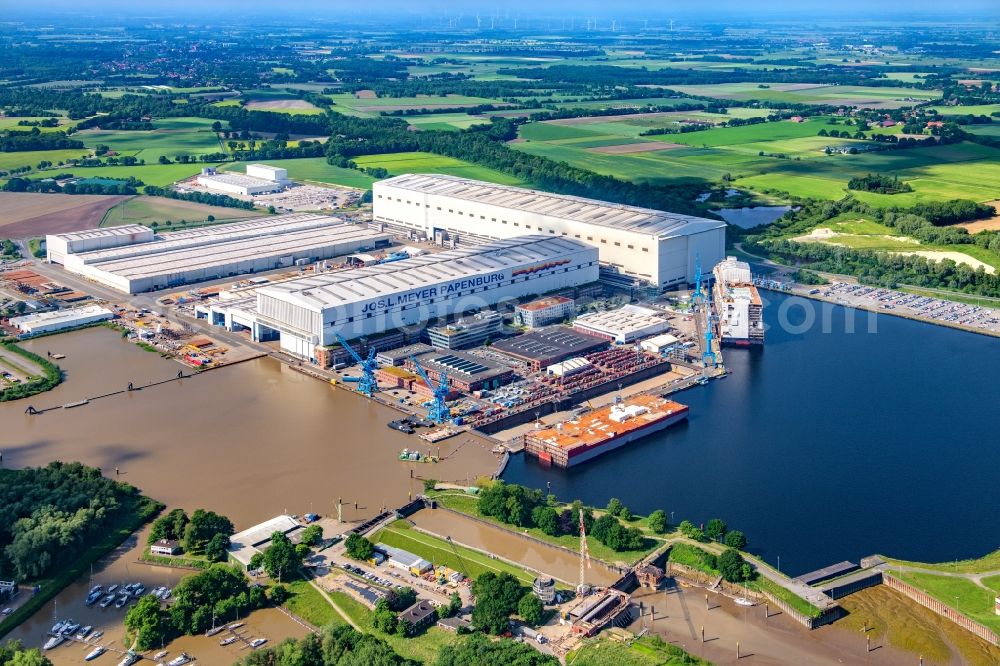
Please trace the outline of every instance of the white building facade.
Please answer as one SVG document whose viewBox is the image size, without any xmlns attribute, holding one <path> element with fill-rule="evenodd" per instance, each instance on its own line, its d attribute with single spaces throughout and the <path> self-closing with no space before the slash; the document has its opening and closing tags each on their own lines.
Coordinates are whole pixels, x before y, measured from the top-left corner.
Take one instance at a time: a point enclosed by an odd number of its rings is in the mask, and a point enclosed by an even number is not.
<svg viewBox="0 0 1000 666">
<path fill-rule="evenodd" d="M 375 182 L 373 189 L 374 221 L 413 231 L 418 236 L 433 238 L 441 234 L 478 236 L 492 238 L 510 238 L 528 234 L 541 234 L 578 240 L 599 249 L 603 277 L 650 284 L 662 288 L 694 283 L 696 259 L 708 267 L 723 259 L 725 248 L 725 222 L 708 219 L 482 182 L 445 175 L 408 174 Z"/>
<path fill-rule="evenodd" d="M 526 236 L 363 268 L 305 277 L 262 287 L 256 291 L 257 301 L 253 312 L 255 337 L 263 335 L 265 329 L 278 332 L 283 350 L 305 358 L 313 358 L 316 346 L 336 343 L 338 333 L 347 340 L 414 325 L 437 318 L 486 308 L 505 301 L 572 287 L 596 281 L 599 270 L 597 250 L 578 241 L 562 238 Z"/>
</svg>

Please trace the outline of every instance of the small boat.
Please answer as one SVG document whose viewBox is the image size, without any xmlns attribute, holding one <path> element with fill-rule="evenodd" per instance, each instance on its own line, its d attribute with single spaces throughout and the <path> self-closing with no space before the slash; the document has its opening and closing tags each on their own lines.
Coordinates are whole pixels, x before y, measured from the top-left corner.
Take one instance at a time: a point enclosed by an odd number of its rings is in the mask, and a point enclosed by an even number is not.
<svg viewBox="0 0 1000 666">
<path fill-rule="evenodd" d="M 113 593 L 119 588 L 119 584 L 113 584 L 108 587 L 107 591 L 109 594 Z"/>
<path fill-rule="evenodd" d="M 206 631 L 206 637 L 211 637 L 218 634 L 222 632 L 227 627 L 222 626 L 218 627 L 214 627 Z"/>
<path fill-rule="evenodd" d="M 60 635 L 57 635 L 52 637 L 44 644 L 43 649 L 46 650 L 50 650 L 60 645 L 66 640 L 64 636 Z"/>
<path fill-rule="evenodd" d="M 104 634 L 104 632 L 99 630 L 100 631 L 96 631 L 90 636 L 90 640 L 97 640 L 101 638 Z"/>
<path fill-rule="evenodd" d="M 268 638 L 258 638 L 250 641 L 250 647 L 254 649 L 262 645 L 267 642 Z"/>
<path fill-rule="evenodd" d="M 106 652 L 107 648 L 103 646 L 98 646 L 84 657 L 85 661 L 91 661 L 99 657 Z"/>
<path fill-rule="evenodd" d="M 98 591 L 94 591 L 89 594 L 88 595 L 85 600 L 85 605 L 91 606 L 99 600 L 100 600 L 103 595 L 99 589 Z"/>
<path fill-rule="evenodd" d="M 58 621 L 50 630 L 50 634 L 57 635 L 61 634 L 62 630 L 66 623 L 65 621 Z"/>
<path fill-rule="evenodd" d="M 755 605 L 754 601 L 744 597 L 739 598 L 735 598 L 735 602 L 737 605 L 750 607 Z"/>
<path fill-rule="evenodd" d="M 64 627 L 62 633 L 66 636 L 71 636 L 80 628 L 80 624 L 75 622 L 69 621 L 71 622 Z"/>
<path fill-rule="evenodd" d="M 135 663 L 142 659 L 141 655 L 140 655 L 130 651 L 119 661 L 117 666 L 130 666 Z"/>
<path fill-rule="evenodd" d="M 143 595 L 146 589 L 144 585 L 139 583 L 133 588 L 132 595 L 133 597 L 137 598 Z"/>
<path fill-rule="evenodd" d="M 154 661 L 158 661 L 165 657 L 169 652 L 168 650 L 162 650 L 153 655 L 153 659 Z"/>
<path fill-rule="evenodd" d="M 130 597 L 124 594 L 119 597 L 115 603 L 115 608 L 119 609 L 125 606 L 128 602 Z"/>
<path fill-rule="evenodd" d="M 89 634 L 93 629 L 92 625 L 86 625 L 77 632 L 75 636 L 76 640 L 80 641 L 84 641 Z"/>
<path fill-rule="evenodd" d="M 99 584 L 95 585 L 90 589 L 88 594 L 96 594 L 94 593 L 100 594 L 103 590 L 103 586 Z"/>
<path fill-rule="evenodd" d="M 242 622 L 236 622 L 238 623 L 229 624 L 227 628 L 231 631 L 242 627 L 246 624 Z"/>
<path fill-rule="evenodd" d="M 173 591 L 169 588 L 164 587 L 161 593 L 160 598 L 165 601 L 166 600 L 171 596 L 172 592 Z"/>
<path fill-rule="evenodd" d="M 230 636 L 223 639 L 219 642 L 220 646 L 227 646 L 232 644 L 238 640 L 238 637 L 234 636 Z"/>
<path fill-rule="evenodd" d="M 192 661 L 192 657 L 185 652 L 182 652 L 179 656 L 173 659 L 167 663 L 167 666 L 182 666 Z"/>
<path fill-rule="evenodd" d="M 99 604 L 101 608 L 106 608 L 115 601 L 116 597 L 114 594 L 110 594 L 105 597 Z"/>
</svg>

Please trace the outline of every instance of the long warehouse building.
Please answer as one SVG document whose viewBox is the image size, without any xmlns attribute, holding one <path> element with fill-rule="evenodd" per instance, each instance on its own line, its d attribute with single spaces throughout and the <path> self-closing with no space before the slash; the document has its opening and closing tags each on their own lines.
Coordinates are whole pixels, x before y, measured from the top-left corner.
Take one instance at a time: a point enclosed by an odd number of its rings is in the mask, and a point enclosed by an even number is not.
<svg viewBox="0 0 1000 666">
<path fill-rule="evenodd" d="M 409 230 L 433 240 L 443 234 L 480 236 L 502 239 L 531 233 L 575 239 L 599 249 L 602 278 L 614 282 L 646 283 L 661 289 L 695 282 L 697 259 L 707 269 L 723 259 L 725 250 L 725 223 L 704 218 L 484 182 L 447 175 L 406 174 L 376 182 L 373 189 L 374 220 L 389 226 Z"/>
<path fill-rule="evenodd" d="M 224 277 L 277 269 L 390 245 L 390 235 L 344 223 L 337 218 L 319 215 L 289 215 L 247 221 L 155 236 L 154 239 L 102 250 L 64 255 L 65 269 L 122 292 L 132 294 Z"/>
<path fill-rule="evenodd" d="M 581 285 L 598 280 L 599 267 L 596 249 L 573 239 L 526 236 L 351 270 L 323 273 L 260 287 L 256 292 L 256 304 L 251 311 L 244 300 L 231 303 L 239 311 L 236 320 L 250 316 L 255 340 L 280 338 L 281 349 L 305 358 L 315 358 L 316 347 L 334 344 L 338 333 L 348 340 L 417 324 L 433 319 L 489 307 L 504 301 Z M 221 311 L 227 305 L 221 301 L 212 309 L 215 322 L 233 320 Z"/>
</svg>

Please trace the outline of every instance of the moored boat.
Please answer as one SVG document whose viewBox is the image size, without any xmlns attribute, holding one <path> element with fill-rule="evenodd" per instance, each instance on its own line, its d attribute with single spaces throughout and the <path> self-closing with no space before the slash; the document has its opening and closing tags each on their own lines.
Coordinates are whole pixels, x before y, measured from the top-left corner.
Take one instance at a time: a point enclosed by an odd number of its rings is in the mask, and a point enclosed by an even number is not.
<svg viewBox="0 0 1000 666">
<path fill-rule="evenodd" d="M 99 657 L 106 652 L 107 648 L 103 646 L 98 646 L 84 657 L 85 661 L 91 661 Z"/>
<path fill-rule="evenodd" d="M 54 648 L 60 645 L 66 640 L 64 636 L 60 635 L 50 637 L 43 647 L 44 650 L 49 650 Z"/>
<path fill-rule="evenodd" d="M 266 643 L 268 639 L 266 638 L 258 638 L 253 640 L 249 644 L 251 648 L 256 648 Z"/>
<path fill-rule="evenodd" d="M 226 646 L 230 645 L 238 640 L 238 637 L 234 636 L 230 636 L 223 639 L 219 642 L 220 646 Z"/>
<path fill-rule="evenodd" d="M 117 666 L 130 666 L 134 664 L 142 659 L 141 655 L 140 655 L 130 651 L 119 661 Z"/>
<path fill-rule="evenodd" d="M 186 653 L 187 652 L 182 652 L 179 656 L 173 659 L 167 663 L 167 666 L 182 666 L 188 663 L 192 660 L 191 656 Z"/>
</svg>

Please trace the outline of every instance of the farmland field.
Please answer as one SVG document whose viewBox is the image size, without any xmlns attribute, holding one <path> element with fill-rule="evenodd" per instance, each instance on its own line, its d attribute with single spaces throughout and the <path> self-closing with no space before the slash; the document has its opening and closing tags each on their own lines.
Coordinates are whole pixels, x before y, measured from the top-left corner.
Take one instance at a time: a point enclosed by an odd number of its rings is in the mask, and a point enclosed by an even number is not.
<svg viewBox="0 0 1000 666">
<path fill-rule="evenodd" d="M 155 222 L 161 225 L 168 220 L 175 222 L 182 220 L 193 221 L 205 220 L 211 214 L 217 222 L 234 221 L 264 215 L 261 211 L 249 210 L 207 205 L 162 197 L 138 196 L 121 202 L 108 210 L 101 221 L 100 226 L 112 226 L 124 224 L 140 224 L 149 225 Z"/>
<path fill-rule="evenodd" d="M 121 196 L 89 195 L 72 195 L 49 193 L 26 193 L 0 192 L 0 238 L 25 238 L 97 227 L 108 209 L 125 199 Z"/>
<path fill-rule="evenodd" d="M 6 152 L 0 152 L 0 170 L 7 170 L 25 166 L 30 166 L 34 167 L 43 160 L 58 164 L 69 160 L 85 158 L 93 152 L 87 148 L 67 149 L 36 151 Z"/>
<path fill-rule="evenodd" d="M 914 192 L 892 195 L 851 192 L 857 198 L 878 206 L 910 206 L 919 202 L 963 198 L 982 202 L 995 200 L 1000 189 L 1000 150 L 970 143 L 853 154 L 825 154 L 826 146 L 834 149 L 866 145 L 865 141 L 816 136 L 820 129 L 836 129 L 819 116 L 802 123 L 782 121 L 735 127 L 720 127 L 694 132 L 641 137 L 636 122 L 666 124 L 659 118 L 609 120 L 593 117 L 584 122 L 553 121 L 527 124 L 520 129 L 520 141 L 510 144 L 517 149 L 609 175 L 624 177 L 637 182 L 664 183 L 691 181 L 717 182 L 727 173 L 735 186 L 759 192 L 839 200 L 848 193 L 847 180 L 870 172 L 898 176 L 912 185 Z M 639 143 L 645 140 L 687 145 L 680 149 L 612 155 L 596 154 L 594 148 Z"/>
<path fill-rule="evenodd" d="M 471 107 L 487 104 L 492 104 L 498 106 L 508 105 L 500 100 L 460 95 L 404 97 L 381 97 L 367 96 L 360 94 L 340 93 L 326 96 L 334 103 L 334 110 L 348 115 L 375 116 L 384 111 L 416 109 L 452 108 Z"/>
<path fill-rule="evenodd" d="M 420 152 L 410 152 L 355 157 L 354 161 L 361 167 L 379 167 L 387 169 L 392 175 L 407 173 L 440 173 L 504 184 L 516 185 L 521 184 L 516 178 L 491 169 L 453 158 Z"/>
<path fill-rule="evenodd" d="M 162 156 L 173 159 L 182 154 L 195 155 L 222 151 L 216 133 L 210 128 L 214 121 L 204 118 L 180 117 L 157 120 L 153 123 L 155 129 L 143 131 L 95 130 L 80 131 L 77 136 L 90 147 L 103 144 L 123 155 L 130 155 L 145 160 L 147 164 L 155 162 Z"/>
<path fill-rule="evenodd" d="M 851 105 L 861 105 L 873 108 L 895 108 L 914 105 L 912 100 L 931 100 L 939 97 L 941 91 L 888 87 L 874 87 L 799 83 L 789 84 L 770 83 L 762 84 L 748 82 L 716 84 L 670 86 L 674 90 L 692 95 L 741 100 L 757 99 L 780 102 L 812 104 Z"/>
<path fill-rule="evenodd" d="M 306 101 L 298 99 L 289 99 L 279 100 L 251 100 L 247 102 L 246 108 L 251 111 L 255 110 L 282 113 L 306 115 L 320 115 L 324 113 L 323 109 L 317 107 Z"/>
</svg>

